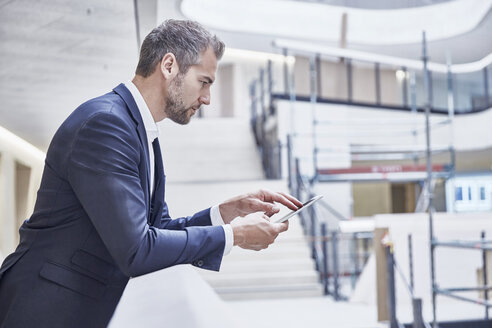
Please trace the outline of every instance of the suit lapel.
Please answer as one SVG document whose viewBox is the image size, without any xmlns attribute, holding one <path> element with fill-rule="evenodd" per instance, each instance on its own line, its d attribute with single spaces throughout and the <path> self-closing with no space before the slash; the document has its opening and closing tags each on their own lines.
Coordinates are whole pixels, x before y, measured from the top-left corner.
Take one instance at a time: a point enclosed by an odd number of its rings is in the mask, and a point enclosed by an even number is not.
<svg viewBox="0 0 492 328">
<path fill-rule="evenodd" d="M 151 162 L 150 164 L 148 160 L 149 153 L 147 137 L 144 124 L 137 105 L 131 93 L 125 86 L 123 83 L 122 83 L 112 90 L 116 93 L 124 100 L 127 106 L 132 117 L 137 125 L 137 132 L 142 146 L 144 150 L 145 156 L 147 183 L 147 204 L 151 203 L 150 202 L 150 173 L 149 175 Z"/>
</svg>

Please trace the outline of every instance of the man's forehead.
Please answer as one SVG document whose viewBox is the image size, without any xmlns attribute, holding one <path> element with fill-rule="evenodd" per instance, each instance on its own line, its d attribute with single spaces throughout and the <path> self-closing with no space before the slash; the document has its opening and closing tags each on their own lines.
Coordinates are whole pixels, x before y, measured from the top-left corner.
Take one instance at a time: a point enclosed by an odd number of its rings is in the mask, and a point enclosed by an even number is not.
<svg viewBox="0 0 492 328">
<path fill-rule="evenodd" d="M 202 52 L 197 63 L 191 66 L 193 68 L 196 70 L 197 74 L 201 75 L 205 78 L 211 79 L 213 83 L 215 79 L 215 75 L 217 68 L 217 59 L 212 49 L 208 48 L 206 51 Z"/>
<path fill-rule="evenodd" d="M 196 65 L 198 65 L 206 67 L 210 66 L 211 67 L 217 67 L 217 59 L 215 53 L 212 48 L 209 47 L 209 48 L 201 53 L 199 57 L 198 61 Z"/>
</svg>

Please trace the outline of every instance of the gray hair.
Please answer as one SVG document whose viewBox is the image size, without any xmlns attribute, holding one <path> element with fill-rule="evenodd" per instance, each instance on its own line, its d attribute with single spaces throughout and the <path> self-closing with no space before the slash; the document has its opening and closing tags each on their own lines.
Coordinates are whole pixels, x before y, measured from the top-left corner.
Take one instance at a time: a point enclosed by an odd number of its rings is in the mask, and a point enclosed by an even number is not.
<svg viewBox="0 0 492 328">
<path fill-rule="evenodd" d="M 198 63 L 201 53 L 205 51 L 210 47 L 215 53 L 217 60 L 220 60 L 223 54 L 225 46 L 223 42 L 215 35 L 213 35 L 197 22 L 186 20 L 177 20 L 169 19 L 151 31 L 144 40 L 141 47 L 139 61 L 136 70 L 136 74 L 147 77 L 155 71 L 157 65 L 162 59 L 166 53 L 172 53 L 176 58 L 179 68 L 181 74 L 186 73 L 190 66 Z"/>
</svg>

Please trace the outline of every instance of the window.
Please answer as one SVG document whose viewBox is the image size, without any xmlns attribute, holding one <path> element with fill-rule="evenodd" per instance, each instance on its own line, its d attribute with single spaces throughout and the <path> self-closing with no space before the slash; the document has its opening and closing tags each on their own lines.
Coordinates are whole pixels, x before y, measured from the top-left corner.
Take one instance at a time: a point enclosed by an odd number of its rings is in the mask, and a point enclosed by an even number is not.
<svg viewBox="0 0 492 328">
<path fill-rule="evenodd" d="M 455 200 L 458 201 L 462 201 L 463 199 L 463 192 L 462 187 L 456 187 L 455 190 Z"/>
<path fill-rule="evenodd" d="M 452 179 L 446 182 L 446 204 L 448 211 L 463 212 L 477 212 L 492 211 L 492 174 L 482 175 L 476 175 L 464 176 Z"/>
</svg>

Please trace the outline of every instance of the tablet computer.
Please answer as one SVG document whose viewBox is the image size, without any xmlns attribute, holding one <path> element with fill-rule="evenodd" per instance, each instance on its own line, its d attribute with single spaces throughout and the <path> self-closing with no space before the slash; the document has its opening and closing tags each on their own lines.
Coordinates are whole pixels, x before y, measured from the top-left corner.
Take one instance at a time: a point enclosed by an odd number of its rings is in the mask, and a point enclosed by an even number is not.
<svg viewBox="0 0 492 328">
<path fill-rule="evenodd" d="M 286 221 L 295 215 L 299 213 L 307 208 L 311 206 L 316 202 L 322 198 L 323 198 L 323 195 L 319 195 L 317 196 L 316 196 L 304 203 L 302 207 L 295 211 L 293 211 L 291 212 L 279 219 L 272 222 L 278 223 L 281 223 Z"/>
</svg>

